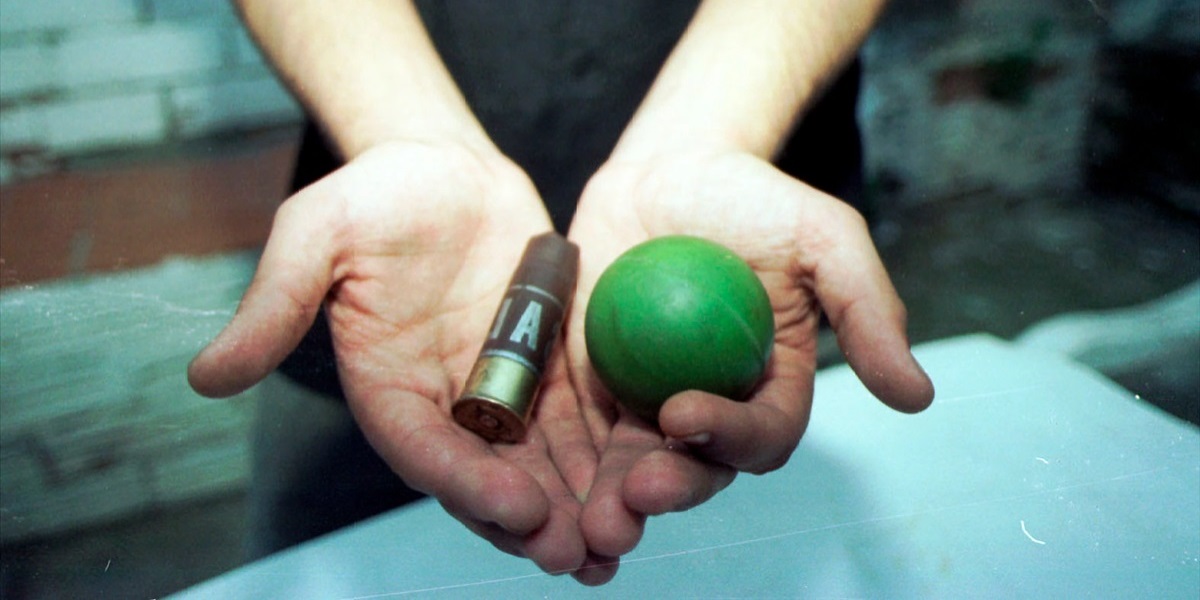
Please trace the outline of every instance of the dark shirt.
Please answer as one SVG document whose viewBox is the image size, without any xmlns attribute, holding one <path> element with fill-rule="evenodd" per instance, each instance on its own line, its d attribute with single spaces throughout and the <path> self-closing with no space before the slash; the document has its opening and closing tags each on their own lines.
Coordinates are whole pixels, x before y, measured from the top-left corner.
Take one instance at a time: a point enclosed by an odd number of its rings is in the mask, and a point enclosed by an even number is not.
<svg viewBox="0 0 1200 600">
<path fill-rule="evenodd" d="M 545 203 L 557 230 L 565 233 L 574 214 L 576 203 L 589 177 L 602 165 L 695 11 L 698 0 L 528 0 L 497 2 L 490 0 L 426 0 L 417 3 L 426 26 L 443 59 L 470 106 L 498 147 L 529 173 Z M 844 72 L 799 125 L 775 161 L 780 170 L 861 208 L 861 145 L 855 116 L 860 72 L 857 63 Z M 300 346 L 279 368 L 284 374 L 309 387 L 334 396 L 341 396 L 327 323 L 322 315 Z M 308 125 L 297 160 L 292 190 L 303 188 L 341 165 L 314 125 Z"/>
</svg>

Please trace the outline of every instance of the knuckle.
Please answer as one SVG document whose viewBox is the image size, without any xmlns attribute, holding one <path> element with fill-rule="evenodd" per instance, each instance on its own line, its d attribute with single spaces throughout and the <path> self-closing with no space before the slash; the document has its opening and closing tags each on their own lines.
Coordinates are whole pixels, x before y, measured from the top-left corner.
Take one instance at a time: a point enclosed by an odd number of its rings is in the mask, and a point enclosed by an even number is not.
<svg viewBox="0 0 1200 600">
<path fill-rule="evenodd" d="M 768 417 L 756 438 L 762 442 L 753 444 L 751 454 L 742 470 L 757 475 L 765 474 L 780 469 L 786 465 L 799 443 L 803 433 L 803 428 L 794 422 L 793 418 L 783 414 L 775 414 Z"/>
<path fill-rule="evenodd" d="M 789 449 L 785 452 L 777 453 L 771 456 L 760 459 L 748 465 L 744 470 L 749 473 L 755 475 L 763 475 L 780 469 L 784 467 L 790 459 L 793 449 Z"/>
</svg>

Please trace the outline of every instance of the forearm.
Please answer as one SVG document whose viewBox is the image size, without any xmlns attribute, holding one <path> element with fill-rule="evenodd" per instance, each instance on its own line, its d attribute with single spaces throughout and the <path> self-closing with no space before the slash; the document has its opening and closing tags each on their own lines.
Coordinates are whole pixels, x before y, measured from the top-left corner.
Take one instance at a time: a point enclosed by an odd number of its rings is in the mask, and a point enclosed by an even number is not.
<svg viewBox="0 0 1200 600">
<path fill-rule="evenodd" d="M 620 140 L 613 158 L 640 159 L 666 152 L 701 147 L 726 147 L 747 151 L 765 158 L 772 157 L 805 110 L 853 57 L 887 0 L 705 0 Z"/>
<path fill-rule="evenodd" d="M 334 3 L 323 0 L 235 0 L 247 26 L 284 81 L 330 135 L 345 158 L 352 158 L 377 143 L 391 139 L 458 141 L 471 146 L 490 149 L 490 142 L 445 68 L 410 1 L 404 0 L 362 0 Z"/>
</svg>

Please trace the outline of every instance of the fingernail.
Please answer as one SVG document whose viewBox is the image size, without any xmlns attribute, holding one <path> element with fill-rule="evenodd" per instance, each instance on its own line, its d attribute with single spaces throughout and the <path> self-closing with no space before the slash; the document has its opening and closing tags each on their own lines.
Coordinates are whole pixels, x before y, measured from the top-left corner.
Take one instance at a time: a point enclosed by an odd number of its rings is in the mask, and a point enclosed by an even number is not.
<svg viewBox="0 0 1200 600">
<path fill-rule="evenodd" d="M 697 446 L 707 444 L 711 439 L 711 434 L 707 432 L 702 432 L 683 438 L 682 441 L 688 445 Z"/>
</svg>

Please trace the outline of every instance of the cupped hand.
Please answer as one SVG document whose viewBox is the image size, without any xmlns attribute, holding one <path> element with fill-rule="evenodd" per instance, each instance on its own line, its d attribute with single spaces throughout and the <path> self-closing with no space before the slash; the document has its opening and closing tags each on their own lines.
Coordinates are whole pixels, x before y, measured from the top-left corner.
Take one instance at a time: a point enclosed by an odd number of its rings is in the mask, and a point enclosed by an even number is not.
<svg viewBox="0 0 1200 600">
<path fill-rule="evenodd" d="M 581 248 L 581 269 L 576 301 L 567 329 L 570 372 L 591 435 L 602 454 L 580 521 L 589 548 L 602 555 L 621 556 L 638 544 L 647 516 L 691 508 L 709 499 L 731 482 L 737 472 L 763 473 L 782 467 L 796 448 L 808 422 L 812 400 L 820 315 L 826 313 L 849 364 L 873 395 L 898 411 L 917 412 L 928 406 L 934 394 L 930 380 L 911 355 L 905 331 L 905 311 L 872 244 L 864 220 L 846 204 L 785 175 L 760 158 L 743 152 L 694 152 L 634 161 L 612 160 L 588 183 L 569 235 Z M 770 295 L 776 328 L 772 357 L 762 382 L 746 402 L 736 402 L 695 390 L 676 394 L 660 409 L 658 430 L 619 407 L 599 381 L 588 360 L 583 327 L 588 298 L 601 272 L 624 250 L 651 237 L 687 233 L 729 246 L 756 271 Z"/>
<path fill-rule="evenodd" d="M 536 192 L 524 173 L 502 157 L 457 146 L 391 142 L 366 152 L 335 173 L 290 198 L 280 207 L 255 277 L 230 325 L 190 364 L 189 379 L 196 390 L 210 396 L 230 396 L 265 378 L 296 346 L 324 304 L 349 408 L 374 448 L 409 485 L 438 499 L 449 512 L 502 550 L 529 558 L 549 572 L 565 572 L 604 561 L 588 554 L 578 523 L 582 494 L 592 479 L 597 458 L 559 355 L 552 358 L 539 412 L 524 444 L 490 445 L 450 420 L 450 405 L 460 391 L 528 238 L 552 228 Z M 583 581 L 596 584 L 611 576 L 612 568 L 593 567 L 576 575 Z M 557 455 L 566 468 L 560 470 L 551 455 Z"/>
</svg>

